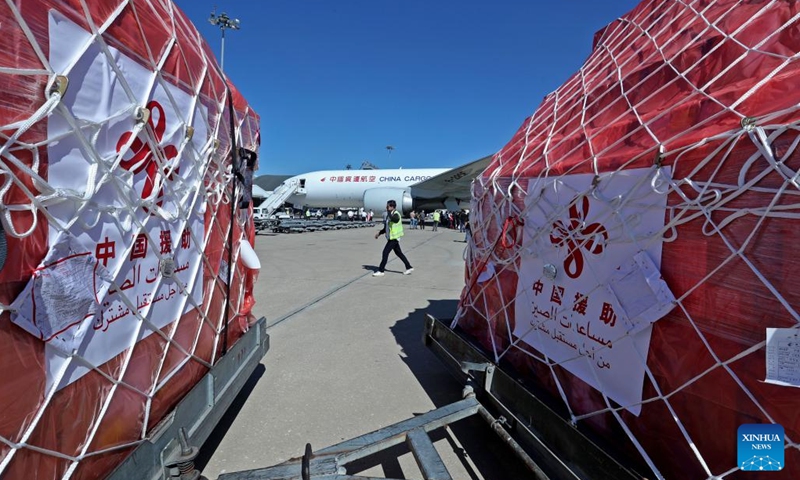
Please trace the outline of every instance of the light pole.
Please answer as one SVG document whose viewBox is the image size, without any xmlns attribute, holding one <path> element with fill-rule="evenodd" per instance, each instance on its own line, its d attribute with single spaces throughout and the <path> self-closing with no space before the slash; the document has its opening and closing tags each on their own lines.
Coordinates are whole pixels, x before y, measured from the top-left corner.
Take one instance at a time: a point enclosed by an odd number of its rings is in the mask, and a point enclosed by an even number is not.
<svg viewBox="0 0 800 480">
<path fill-rule="evenodd" d="M 225 35 L 225 29 L 231 29 L 236 30 L 240 29 L 240 23 L 239 19 L 230 19 L 225 12 L 224 12 L 217 16 L 215 9 L 210 15 L 208 20 L 212 25 L 219 26 L 222 38 L 221 43 L 221 50 L 220 67 L 224 74 Z"/>
<path fill-rule="evenodd" d="M 395 148 L 395 147 L 391 145 L 388 145 L 385 147 L 388 152 L 388 161 L 390 161 L 392 152 Z"/>
</svg>

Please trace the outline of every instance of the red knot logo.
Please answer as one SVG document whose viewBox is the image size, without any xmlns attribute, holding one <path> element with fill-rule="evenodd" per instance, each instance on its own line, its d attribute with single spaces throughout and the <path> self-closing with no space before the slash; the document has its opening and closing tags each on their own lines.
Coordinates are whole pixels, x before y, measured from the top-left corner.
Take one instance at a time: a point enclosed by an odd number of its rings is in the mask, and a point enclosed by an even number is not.
<svg viewBox="0 0 800 480">
<path fill-rule="evenodd" d="M 158 163 L 149 144 L 137 136 L 131 144 L 129 152 L 134 152 L 129 159 L 123 158 L 120 164 L 121 168 L 130 171 L 135 175 L 143 171 L 147 174 L 140 198 L 148 198 L 152 193 L 156 185 L 156 175 L 158 168 Z M 148 123 L 153 132 L 160 155 L 166 160 L 170 160 L 178 156 L 178 149 L 173 145 L 160 146 L 166 129 L 166 116 L 164 108 L 155 100 L 148 102 L 147 107 L 151 112 Z M 133 133 L 129 131 L 121 135 L 117 143 L 117 154 L 128 142 Z M 159 190 L 158 198 L 163 195 L 163 184 Z M 169 169 L 165 168 L 163 173 L 168 175 Z M 173 173 L 178 173 L 177 166 Z M 157 120 L 153 120 L 157 112 Z M 172 173 L 168 177 L 172 179 Z M 159 207 L 162 202 L 158 201 Z"/>
<path fill-rule="evenodd" d="M 587 254 L 598 255 L 603 252 L 608 237 L 608 233 L 605 227 L 599 223 L 585 225 L 590 206 L 589 197 L 583 196 L 580 200 L 576 197 L 570 205 L 568 222 L 559 220 L 553 224 L 553 230 L 550 235 L 550 242 L 557 247 L 566 246 L 568 250 L 564 265 L 565 271 L 570 278 L 579 278 L 583 271 L 584 263 L 583 249 Z"/>
</svg>

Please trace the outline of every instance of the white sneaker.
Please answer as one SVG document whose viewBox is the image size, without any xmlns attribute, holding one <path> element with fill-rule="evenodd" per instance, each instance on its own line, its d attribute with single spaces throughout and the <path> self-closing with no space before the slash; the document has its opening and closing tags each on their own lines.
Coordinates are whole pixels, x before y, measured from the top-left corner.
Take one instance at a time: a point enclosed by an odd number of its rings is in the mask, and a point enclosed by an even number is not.
<svg viewBox="0 0 800 480">
<path fill-rule="evenodd" d="M 404 275 L 409 275 L 413 272 L 414 268 L 413 267 L 408 269 L 404 272 Z"/>
<path fill-rule="evenodd" d="M 386 273 L 379 271 L 377 271 L 372 274 L 373 277 L 378 277 L 386 275 L 384 274 Z"/>
</svg>

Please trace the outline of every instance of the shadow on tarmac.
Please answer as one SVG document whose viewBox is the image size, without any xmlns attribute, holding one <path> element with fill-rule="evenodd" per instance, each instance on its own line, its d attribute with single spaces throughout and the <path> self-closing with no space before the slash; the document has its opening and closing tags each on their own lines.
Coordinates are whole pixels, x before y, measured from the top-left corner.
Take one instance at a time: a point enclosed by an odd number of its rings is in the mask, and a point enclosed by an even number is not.
<svg viewBox="0 0 800 480">
<path fill-rule="evenodd" d="M 428 308 L 415 310 L 407 318 L 399 320 L 391 329 L 404 354 L 403 360 L 437 408 L 461 400 L 462 384 L 449 374 L 436 356 L 422 344 L 422 334 L 427 313 L 441 319 L 452 318 L 456 313 L 458 300 L 435 300 L 430 302 Z M 438 429 L 430 434 L 432 441 L 446 439 L 448 445 L 466 468 L 471 480 L 483 479 L 490 480 L 526 479 L 532 477 L 531 473 L 504 443 L 500 441 L 485 422 L 475 416 L 450 425 L 451 435 L 446 429 Z M 409 451 L 404 444 L 395 450 L 388 450 L 374 457 L 379 461 L 364 465 L 366 469 L 375 465 L 383 465 L 385 476 L 393 478 L 403 478 L 400 469 L 394 466 L 397 462 L 396 457 Z M 392 454 L 395 458 L 394 463 L 386 457 Z M 360 465 L 353 463 L 354 470 Z M 481 473 L 476 475 L 474 469 Z"/>
<path fill-rule="evenodd" d="M 373 272 L 377 272 L 379 269 L 379 267 L 375 265 L 367 265 L 366 264 L 362 265 L 363 269 L 366 270 Z M 404 272 L 401 270 L 392 270 L 386 267 L 385 272 L 388 273 L 396 273 L 401 274 Z"/>
<path fill-rule="evenodd" d="M 258 382 L 267 370 L 263 364 L 258 364 L 255 369 L 229 407 L 199 451 L 195 461 L 195 467 L 202 472 L 206 466 L 224 438 Z"/>
</svg>

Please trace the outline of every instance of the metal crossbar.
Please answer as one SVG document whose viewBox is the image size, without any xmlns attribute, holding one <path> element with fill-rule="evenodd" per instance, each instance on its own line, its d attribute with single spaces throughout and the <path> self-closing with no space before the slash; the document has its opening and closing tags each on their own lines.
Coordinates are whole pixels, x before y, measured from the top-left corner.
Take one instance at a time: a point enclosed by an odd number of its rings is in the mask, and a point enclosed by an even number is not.
<svg viewBox="0 0 800 480">
<path fill-rule="evenodd" d="M 347 464 L 370 456 L 400 444 L 407 442 L 427 480 L 447 480 L 451 478 L 426 433 L 476 414 L 481 406 L 473 396 L 418 416 L 326 448 L 312 454 L 271 467 L 221 475 L 218 480 L 284 480 L 365 479 L 371 477 L 345 476 Z M 308 477 L 303 477 L 303 462 L 308 464 Z"/>
<path fill-rule="evenodd" d="M 492 427 L 500 423 L 479 402 L 468 387 L 464 399 L 421 415 L 323 449 L 313 454 L 308 444 L 304 456 L 270 467 L 220 475 L 219 480 L 377 480 L 377 477 L 352 476 L 346 474 L 348 464 L 374 455 L 405 442 L 415 459 L 425 480 L 453 480 L 429 436 L 430 432 L 475 415 L 485 419 Z M 532 471 L 536 480 L 549 480 L 519 447 L 515 452 Z"/>
</svg>

